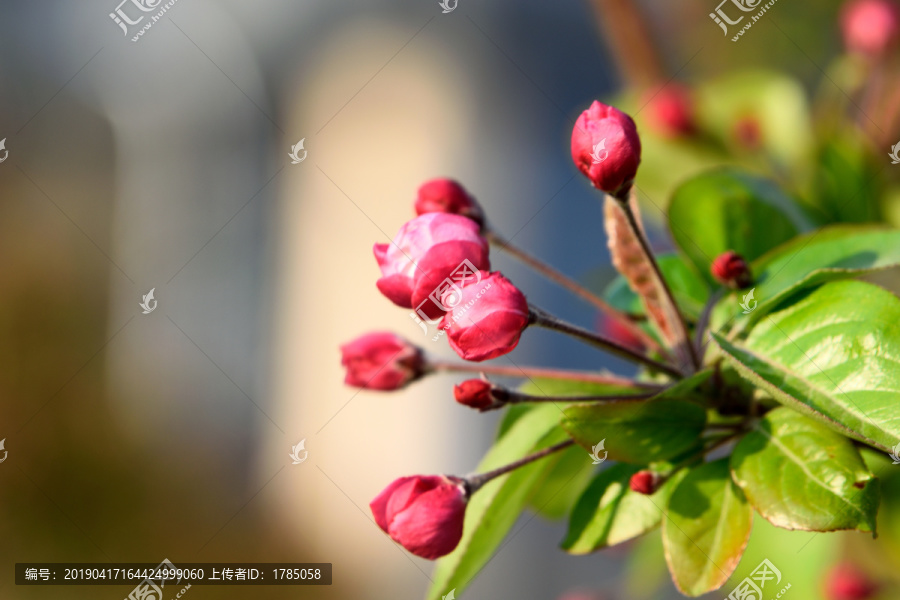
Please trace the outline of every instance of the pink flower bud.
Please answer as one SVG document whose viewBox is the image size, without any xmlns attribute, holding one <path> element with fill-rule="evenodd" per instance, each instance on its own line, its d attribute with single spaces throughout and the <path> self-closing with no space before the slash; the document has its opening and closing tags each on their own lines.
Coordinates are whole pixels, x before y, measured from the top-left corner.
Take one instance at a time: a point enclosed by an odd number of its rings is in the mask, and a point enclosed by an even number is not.
<svg viewBox="0 0 900 600">
<path fill-rule="evenodd" d="M 648 470 L 641 470 L 634 474 L 630 479 L 629 486 L 632 491 L 645 495 L 651 495 L 657 491 L 661 479 L 658 474 Z"/>
<path fill-rule="evenodd" d="M 421 350 L 393 333 L 385 332 L 374 332 L 362 336 L 341 346 L 342 364 L 346 369 L 345 383 L 351 386 L 375 390 L 390 391 L 400 389 L 410 382 L 422 376 L 425 371 L 425 361 Z"/>
<path fill-rule="evenodd" d="M 643 341 L 617 319 L 611 317 L 604 313 L 599 313 L 597 320 L 597 331 L 604 337 L 625 347 L 640 353 L 644 351 L 645 347 Z"/>
<path fill-rule="evenodd" d="M 896 4 L 890 0 L 852 0 L 844 5 L 841 14 L 840 19 L 845 45 L 849 51 L 873 56 L 882 54 L 891 48 L 897 41 L 900 30 L 900 10 Z"/>
<path fill-rule="evenodd" d="M 454 551 L 462 536 L 467 497 L 461 482 L 444 476 L 414 476 L 399 478 L 392 483 L 369 504 L 376 523 L 395 541 L 417 556 L 432 560 Z"/>
<path fill-rule="evenodd" d="M 615 196 L 629 189 L 634 179 L 640 162 L 641 152 L 641 143 L 633 120 L 626 114 L 613 107 L 594 101 L 590 108 L 580 115 L 573 129 L 571 144 L 572 158 L 577 168 L 590 179 L 595 187 L 611 195 Z"/>
<path fill-rule="evenodd" d="M 461 288 L 457 302 L 441 321 L 440 327 L 447 331 L 450 345 L 462 359 L 472 361 L 481 361 L 491 359 L 511 352 L 517 346 L 521 333 L 530 323 L 530 312 L 525 296 L 508 280 L 501 273 L 481 273 L 480 281 L 471 280 Z M 452 292 L 445 293 L 444 304 L 448 304 L 448 297 Z"/>
<path fill-rule="evenodd" d="M 466 406 L 480 410 L 484 410 L 493 405 L 495 401 L 492 395 L 492 384 L 481 379 L 471 379 L 454 386 L 454 396 L 457 402 Z"/>
<path fill-rule="evenodd" d="M 440 178 L 427 181 L 419 188 L 415 206 L 416 213 L 420 215 L 428 213 L 437 212 L 456 214 L 470 218 L 482 227 L 484 223 L 484 215 L 482 209 L 476 200 L 457 182 L 451 179 Z"/>
<path fill-rule="evenodd" d="M 745 288 L 752 284 L 752 277 L 749 267 L 743 257 L 733 251 L 729 250 L 716 258 L 711 265 L 711 271 L 713 275 L 719 282 L 732 288 L 741 289 Z"/>
<path fill-rule="evenodd" d="M 457 215 L 442 213 L 428 213 L 417 217 L 404 224 L 391 244 L 375 244 L 374 253 L 383 275 L 377 282 L 378 289 L 390 300 L 401 307 L 421 310 L 430 318 L 436 318 L 446 312 L 437 304 L 442 290 L 434 291 L 460 269 L 465 267 L 470 274 L 473 269 L 467 266 L 466 260 L 475 269 L 490 269 L 488 243 L 479 233 L 479 227 L 473 220 Z"/>
<path fill-rule="evenodd" d="M 836 565 L 826 574 L 825 587 L 825 595 L 828 600 L 866 600 L 874 596 L 877 591 L 878 587 L 869 577 L 853 564 L 845 562 Z"/>
<path fill-rule="evenodd" d="M 694 113 L 694 103 L 689 91 L 686 87 L 674 83 L 668 85 L 647 100 L 648 121 L 655 131 L 664 137 L 673 138 L 693 135 L 696 130 L 696 125 Z"/>
</svg>

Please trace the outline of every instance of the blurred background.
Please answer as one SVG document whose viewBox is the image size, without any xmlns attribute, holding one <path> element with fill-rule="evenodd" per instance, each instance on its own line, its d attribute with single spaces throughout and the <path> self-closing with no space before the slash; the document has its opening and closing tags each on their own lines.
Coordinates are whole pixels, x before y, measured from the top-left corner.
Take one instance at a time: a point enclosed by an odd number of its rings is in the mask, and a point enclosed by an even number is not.
<svg viewBox="0 0 900 600">
<path fill-rule="evenodd" d="M 575 117 L 597 97 L 635 114 L 646 143 L 637 182 L 643 213 L 658 248 L 672 246 L 660 226 L 666 201 L 677 183 L 707 167 L 734 163 L 774 178 L 826 222 L 900 222 L 900 197 L 887 154 L 897 135 L 896 65 L 848 55 L 841 44 L 838 1 L 781 0 L 735 43 L 709 18 L 717 0 L 597 0 L 460 2 L 446 15 L 435 0 L 255 0 L 178 0 L 139 37 L 134 37 L 160 8 L 154 0 L 89 0 L 80 2 L 7 0 L 0 5 L 0 136 L 9 155 L 0 167 L 0 431 L 9 458 L 0 465 L 0 598 L 122 598 L 128 587 L 15 587 L 13 564 L 26 561 L 83 562 L 332 562 L 335 583 L 328 587 L 192 587 L 189 598 L 420 598 L 428 587 L 432 564 L 402 552 L 370 520 L 368 503 L 391 479 L 408 473 L 470 473 L 489 446 L 497 420 L 454 405 L 450 376 L 432 377 L 391 395 L 345 388 L 338 345 L 370 330 L 391 330 L 418 341 L 419 327 L 378 293 L 372 244 L 388 241 L 411 215 L 416 188 L 431 176 L 454 176 L 480 199 L 497 231 L 597 290 L 612 279 L 599 200 L 570 162 L 569 137 Z M 589 557 L 569 557 L 558 548 L 566 523 L 528 514 L 463 597 L 553 599 L 580 589 L 599 599 L 679 597 L 667 577 L 658 535 Z M 818 599 L 823 572 L 839 557 L 860 556 L 877 574 L 888 578 L 900 553 L 890 537 L 876 545 L 861 534 L 789 534 L 758 523 L 736 582 L 765 557 L 779 566 L 797 599 Z M 515 354 L 516 363 L 630 373 L 629 366 L 546 331 L 529 333 Z M 491 261 L 541 306 L 585 327 L 597 321 L 592 309 L 496 252 Z M 657 101 L 676 85 L 689 89 L 697 121 L 690 131 L 666 131 Z M 294 466 L 288 454 L 303 439 L 310 458 Z M 306 159 L 294 165 L 288 153 L 302 139 Z M 430 353 L 450 358 L 448 347 L 422 339 Z M 146 315 L 140 304 L 152 289 L 157 307 Z M 115 23 L 117 8 L 140 24 Z"/>
</svg>

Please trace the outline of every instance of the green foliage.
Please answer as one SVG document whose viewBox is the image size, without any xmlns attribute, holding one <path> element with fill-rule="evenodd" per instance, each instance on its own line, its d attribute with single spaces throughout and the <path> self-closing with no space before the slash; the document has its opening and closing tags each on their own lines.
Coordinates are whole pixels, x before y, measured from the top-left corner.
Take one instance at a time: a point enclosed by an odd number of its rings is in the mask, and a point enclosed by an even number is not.
<svg viewBox="0 0 900 600">
<path fill-rule="evenodd" d="M 727 459 L 721 459 L 693 469 L 682 479 L 674 490 L 668 504 L 668 516 L 663 525 L 663 537 L 666 559 L 674 581 L 679 590 L 686 595 L 696 597 L 721 586 L 737 566 L 750 534 L 753 512 L 742 492 L 732 481 Z"/>
<path fill-rule="evenodd" d="M 900 231 L 872 223 L 886 213 L 900 214 L 900 197 L 883 176 L 885 156 L 874 157 L 868 141 L 836 120 L 819 123 L 814 131 L 802 85 L 788 78 L 762 71 L 731 75 L 697 87 L 698 135 L 672 138 L 653 133 L 645 114 L 637 117 L 645 144 L 644 163 L 636 184 L 638 198 L 669 199 L 666 220 L 675 251 L 655 257 L 694 338 L 705 341 L 701 366 L 676 379 L 642 373 L 638 378 L 665 386 L 652 398 L 565 403 L 565 396 L 632 394 L 632 388 L 540 379 L 521 388 L 529 394 L 561 397 L 559 402 L 537 407 L 515 406 L 506 412 L 497 443 L 479 470 L 487 470 L 569 437 L 578 445 L 494 481 L 475 495 L 468 512 L 463 544 L 438 567 L 430 598 L 464 586 L 482 568 L 523 509 L 530 508 L 549 518 L 569 517 L 562 548 L 572 554 L 587 554 L 634 539 L 646 560 L 632 562 L 629 593 L 644 598 L 654 597 L 663 558 L 677 588 L 687 596 L 699 596 L 746 577 L 764 558 L 781 565 L 793 560 L 794 547 L 810 545 L 802 568 L 791 561 L 791 581 L 810 598 L 822 578 L 823 563 L 836 555 L 836 536 L 812 536 L 790 547 L 791 531 L 828 532 L 847 530 L 883 534 L 888 553 L 900 566 L 900 469 L 886 455 L 900 450 L 900 300 L 892 292 L 857 278 L 896 274 L 900 265 Z M 724 290 L 710 274 L 711 261 L 729 249 L 741 254 L 751 267 L 754 282 L 745 290 Z M 613 307 L 642 316 L 643 301 L 620 274 L 602 294 Z M 631 475 L 649 467 L 666 481 L 653 495 L 645 496 L 628 488 Z M 598 473 L 590 464 L 590 454 L 601 441 L 606 462 Z M 751 121 L 758 129 L 758 140 L 741 139 L 737 126 Z M 713 311 L 706 329 L 697 332 L 705 308 Z M 665 338 L 645 320 L 641 324 L 660 341 Z M 885 190 L 893 189 L 895 209 L 885 202 Z M 740 568 L 749 539 L 754 544 Z M 753 172 L 734 167 L 737 158 Z M 645 535 L 661 526 L 661 536 Z M 668 353 L 683 356 L 684 347 Z"/>
</svg>

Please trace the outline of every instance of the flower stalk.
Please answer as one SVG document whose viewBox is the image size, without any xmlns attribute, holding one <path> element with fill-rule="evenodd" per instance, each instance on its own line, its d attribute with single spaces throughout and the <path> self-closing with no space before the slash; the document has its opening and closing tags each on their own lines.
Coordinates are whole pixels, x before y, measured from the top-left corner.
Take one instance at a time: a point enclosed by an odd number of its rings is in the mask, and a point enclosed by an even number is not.
<svg viewBox="0 0 900 600">
<path fill-rule="evenodd" d="M 587 343 L 608 351 L 628 360 L 640 363 L 654 370 L 665 373 L 670 376 L 679 379 L 683 377 L 682 373 L 670 365 L 660 362 L 613 341 L 597 335 L 587 330 L 568 323 L 543 310 L 532 306 L 531 311 L 531 324 L 562 332 Z"/>
<path fill-rule="evenodd" d="M 569 447 L 576 443 L 571 439 L 566 440 L 551 446 L 506 465 L 485 473 L 469 476 L 464 479 L 464 485 L 468 496 L 470 496 L 490 481 L 528 464 Z"/>
</svg>

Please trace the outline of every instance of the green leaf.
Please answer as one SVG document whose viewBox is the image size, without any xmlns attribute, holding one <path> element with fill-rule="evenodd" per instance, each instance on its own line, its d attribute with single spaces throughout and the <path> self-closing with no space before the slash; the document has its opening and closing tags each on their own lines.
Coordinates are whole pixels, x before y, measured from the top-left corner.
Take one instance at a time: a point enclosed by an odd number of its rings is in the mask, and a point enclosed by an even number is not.
<svg viewBox="0 0 900 600">
<path fill-rule="evenodd" d="M 797 238 L 771 251 L 753 264 L 752 269 L 756 279 L 755 296 L 759 306 L 750 314 L 750 319 L 758 319 L 784 299 L 803 288 L 815 286 L 830 281 L 851 278 L 870 272 L 900 265 L 900 231 L 874 226 L 851 226 L 845 225 L 825 228 Z"/>
<path fill-rule="evenodd" d="M 733 250 L 751 262 L 772 248 L 794 237 L 805 224 L 805 220 L 791 199 L 787 197 L 771 181 L 731 168 L 714 170 L 689 180 L 675 191 L 668 212 L 670 230 L 677 245 L 707 280 L 717 285 L 710 272 L 711 262 L 724 251 Z"/>
<path fill-rule="evenodd" d="M 657 256 L 658 265 L 674 295 L 676 302 L 689 319 L 694 320 L 698 319 L 709 297 L 710 289 L 704 278 L 699 275 L 693 265 L 686 263 L 678 254 L 670 253 Z M 640 297 L 632 291 L 624 277 L 619 274 L 604 291 L 604 296 L 611 305 L 620 310 L 636 314 L 644 314 L 644 309 Z"/>
<path fill-rule="evenodd" d="M 672 491 L 688 470 L 679 471 L 651 496 L 633 492 L 629 486 L 630 478 L 643 467 L 620 464 L 616 464 L 598 474 L 576 504 L 571 516 L 567 535 L 561 547 L 572 554 L 585 554 L 635 538 L 657 527 L 661 522 L 664 510 Z"/>
<path fill-rule="evenodd" d="M 830 222 L 857 223 L 878 221 L 879 203 L 881 192 L 881 180 L 877 177 L 883 167 L 883 162 L 871 160 L 871 144 L 861 132 L 851 130 L 842 132 L 825 141 L 818 150 L 817 163 L 811 196 L 815 205 Z"/>
<path fill-rule="evenodd" d="M 772 395 L 777 401 L 816 419 L 841 433 L 888 451 L 900 441 L 900 413 L 897 409 L 897 395 L 900 390 L 900 370 L 896 367 L 900 356 L 900 299 L 873 284 L 850 281 L 826 284 L 792 307 L 772 314 L 753 329 L 742 348 L 714 333 L 712 337 L 739 373 Z"/>
<path fill-rule="evenodd" d="M 852 529 L 875 532 L 879 498 L 879 483 L 865 465 L 854 445 L 845 437 L 791 409 L 780 407 L 770 412 L 737 444 L 730 460 L 734 480 L 743 491 L 751 505 L 772 524 L 787 529 L 813 531 L 831 531 Z"/>
<path fill-rule="evenodd" d="M 474 494 L 467 507 L 462 540 L 455 551 L 439 560 L 433 576 L 433 584 L 427 596 L 431 600 L 439 600 L 454 588 L 458 596 L 490 559 L 525 507 L 537 483 L 541 481 L 547 467 L 545 461 L 537 461 L 491 481 Z M 550 404 L 534 407 L 518 417 L 488 453 L 477 470 L 482 472 L 497 468 L 519 459 L 537 450 L 562 441 L 567 437 L 557 426 L 560 409 Z"/>
<path fill-rule="evenodd" d="M 588 484 L 594 472 L 592 462 L 581 447 L 575 445 L 548 458 L 548 467 L 542 480 L 535 488 L 533 495 L 529 499 L 528 507 L 547 519 L 556 520 L 561 519 L 567 515 Z"/>
<path fill-rule="evenodd" d="M 565 417 L 561 424 L 577 443 L 590 452 L 601 440 L 606 440 L 604 447 L 609 459 L 641 465 L 674 457 L 692 447 L 704 429 L 706 422 L 706 411 L 701 405 L 682 399 L 692 397 L 691 392 L 711 375 L 711 371 L 703 371 L 683 381 L 648 400 L 627 400 L 577 404 L 565 409 Z"/>
<path fill-rule="evenodd" d="M 753 512 L 740 489 L 731 480 L 727 458 L 705 464 L 690 471 L 674 489 L 668 505 L 667 518 L 663 524 L 663 539 L 667 563 L 677 588 L 685 595 L 695 597 L 721 587 L 728 579 L 740 560 L 750 534 Z"/>
</svg>

